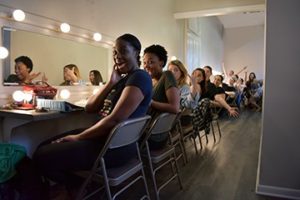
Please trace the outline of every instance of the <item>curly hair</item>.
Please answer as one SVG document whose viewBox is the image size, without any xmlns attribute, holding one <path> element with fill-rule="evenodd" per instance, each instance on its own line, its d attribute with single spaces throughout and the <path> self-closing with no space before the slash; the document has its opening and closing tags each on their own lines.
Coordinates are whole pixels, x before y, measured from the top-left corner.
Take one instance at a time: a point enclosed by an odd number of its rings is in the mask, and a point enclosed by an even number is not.
<svg viewBox="0 0 300 200">
<path fill-rule="evenodd" d="M 31 59 L 29 57 L 25 56 L 21 56 L 15 59 L 15 63 L 22 62 L 29 70 L 29 72 L 31 72 L 33 68 L 33 63 Z"/>
<path fill-rule="evenodd" d="M 144 56 L 146 53 L 151 53 L 156 55 L 159 59 L 161 61 L 163 61 L 163 68 L 166 65 L 168 57 L 166 49 L 163 46 L 159 45 L 155 45 L 155 44 L 150 46 L 146 48 L 145 48 L 144 52 Z"/>
</svg>

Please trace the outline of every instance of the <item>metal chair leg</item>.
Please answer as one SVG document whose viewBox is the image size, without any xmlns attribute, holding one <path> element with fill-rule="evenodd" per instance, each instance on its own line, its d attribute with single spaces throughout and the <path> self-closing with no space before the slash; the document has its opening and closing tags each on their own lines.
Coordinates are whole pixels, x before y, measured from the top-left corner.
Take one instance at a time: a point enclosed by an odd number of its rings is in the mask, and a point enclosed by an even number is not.
<svg viewBox="0 0 300 200">
<path fill-rule="evenodd" d="M 180 189 L 183 189 L 182 183 L 179 173 L 179 169 L 178 164 L 176 160 L 177 159 L 174 159 L 175 165 L 177 176 L 178 181 L 180 186 Z"/>
<path fill-rule="evenodd" d="M 216 142 L 215 131 L 214 130 L 213 121 L 211 121 L 211 125 L 212 131 L 214 142 Z"/>
<path fill-rule="evenodd" d="M 222 135 L 221 136 L 221 132 L 218 120 L 216 120 L 217 124 L 217 126 L 219 133 L 220 139 Z"/>
</svg>

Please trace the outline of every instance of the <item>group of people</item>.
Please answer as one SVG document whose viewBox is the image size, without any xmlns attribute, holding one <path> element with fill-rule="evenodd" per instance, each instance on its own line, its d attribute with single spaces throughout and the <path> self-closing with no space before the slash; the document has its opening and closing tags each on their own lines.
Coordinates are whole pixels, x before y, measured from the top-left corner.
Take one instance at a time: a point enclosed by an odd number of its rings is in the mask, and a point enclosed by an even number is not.
<svg viewBox="0 0 300 200">
<path fill-rule="evenodd" d="M 64 81 L 59 85 L 63 86 L 78 85 L 82 85 L 82 83 L 84 83 L 84 80 L 82 80 L 79 69 L 76 64 L 69 64 L 65 66 L 64 67 L 64 71 L 63 75 Z M 103 83 L 103 79 L 101 73 L 97 70 L 91 70 L 89 73 L 89 82 L 84 84 L 84 85 L 98 85 L 101 83 Z"/>
<path fill-rule="evenodd" d="M 233 72 L 231 76 L 228 80 L 228 82 L 227 83 L 222 75 L 215 75 L 214 78 L 214 84 L 218 87 L 219 87 L 223 88 L 226 94 L 227 95 L 226 100 L 229 104 L 234 104 L 238 107 L 242 106 L 247 107 L 248 107 L 255 110 L 256 111 L 261 111 L 262 98 L 263 94 L 263 86 L 262 81 L 258 81 L 254 72 L 250 72 L 248 79 L 246 74 L 245 72 L 245 76 L 246 84 L 243 78 L 241 78 L 236 74 L 232 71 Z"/>
<path fill-rule="evenodd" d="M 142 63 L 140 60 L 141 42 L 133 35 L 129 34 L 124 34 L 116 39 L 115 45 L 113 49 L 113 55 L 114 67 L 107 83 L 95 94 L 90 97 L 86 105 L 86 112 L 95 113 L 99 114 L 100 120 L 92 126 L 82 129 L 73 130 L 69 132 L 58 135 L 43 142 L 36 150 L 33 157 L 35 172 L 39 172 L 38 177 L 43 176 L 57 183 L 64 184 L 70 193 L 78 188 L 80 181 L 75 175 L 68 172 L 76 170 L 89 170 L 106 141 L 107 136 L 115 125 L 124 120 L 144 116 L 148 114 L 154 118 L 160 113 L 165 112 L 177 114 L 184 108 L 190 109 L 194 109 L 202 99 L 209 99 L 212 106 L 217 106 L 225 108 L 229 115 L 235 117 L 239 116 L 236 108 L 229 105 L 226 101 L 226 92 L 209 81 L 212 74 L 212 68 L 209 66 L 195 69 L 190 76 L 181 61 L 177 60 L 167 63 L 168 57 L 166 49 L 160 45 L 152 45 L 146 48 L 143 53 Z M 113 150 L 109 150 L 105 156 L 106 167 L 118 167 L 131 158 L 136 154 L 133 144 L 130 144 L 124 147 Z M 151 149 L 160 149 L 166 145 L 168 141 L 168 134 L 151 136 L 149 140 L 149 145 Z M 74 65 L 65 68 L 65 72 L 70 79 L 75 78 L 76 68 Z M 167 65 L 168 71 L 163 71 L 163 67 Z M 139 68 L 143 64 L 144 70 Z"/>
<path fill-rule="evenodd" d="M 33 84 L 34 79 L 35 79 L 41 75 L 41 72 L 36 73 L 32 72 L 33 68 L 33 63 L 31 59 L 27 56 L 20 56 L 15 59 L 15 74 L 13 74 L 9 75 L 7 79 L 4 81 L 7 83 L 16 83 L 20 85 L 33 85 L 34 83 Z M 79 70 L 79 68 L 74 64 L 69 64 L 63 67 L 63 77 L 64 81 L 59 85 L 63 86 L 74 85 L 78 85 L 84 82 L 81 77 Z M 84 84 L 87 85 L 98 85 L 101 83 L 103 83 L 103 79 L 100 72 L 97 70 L 91 70 L 89 73 L 89 82 Z M 48 80 L 44 72 L 41 78 L 42 82 L 47 82 Z"/>
</svg>

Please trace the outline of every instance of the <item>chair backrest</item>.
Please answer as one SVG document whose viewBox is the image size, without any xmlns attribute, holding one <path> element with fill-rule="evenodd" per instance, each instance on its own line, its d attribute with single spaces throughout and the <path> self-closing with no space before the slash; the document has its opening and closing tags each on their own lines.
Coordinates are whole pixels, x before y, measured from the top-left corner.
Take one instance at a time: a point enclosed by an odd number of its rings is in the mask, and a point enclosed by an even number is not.
<svg viewBox="0 0 300 200">
<path fill-rule="evenodd" d="M 151 125 L 150 129 L 149 130 L 150 134 L 160 134 L 169 132 L 173 127 L 174 125 L 175 120 L 177 116 L 176 114 L 168 113 L 162 113 L 156 117 Z"/>
<path fill-rule="evenodd" d="M 115 126 L 111 131 L 109 140 L 110 140 L 108 147 L 110 149 L 118 148 L 135 142 L 139 140 L 139 139 L 143 133 L 148 120 L 151 118 L 148 114 L 146 116 L 138 118 L 130 119 L 124 121 Z"/>
</svg>

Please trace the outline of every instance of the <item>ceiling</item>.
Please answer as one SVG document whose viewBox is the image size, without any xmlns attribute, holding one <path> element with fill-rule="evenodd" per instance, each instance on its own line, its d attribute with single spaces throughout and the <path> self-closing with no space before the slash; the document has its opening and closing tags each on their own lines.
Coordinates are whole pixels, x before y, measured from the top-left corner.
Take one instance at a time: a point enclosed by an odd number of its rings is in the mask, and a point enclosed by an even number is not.
<svg viewBox="0 0 300 200">
<path fill-rule="evenodd" d="M 235 28 L 240 27 L 251 26 L 264 25 L 265 21 L 265 12 L 260 11 L 258 12 L 248 12 L 238 13 L 226 15 L 221 15 L 217 16 L 225 28 Z"/>
</svg>

